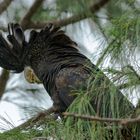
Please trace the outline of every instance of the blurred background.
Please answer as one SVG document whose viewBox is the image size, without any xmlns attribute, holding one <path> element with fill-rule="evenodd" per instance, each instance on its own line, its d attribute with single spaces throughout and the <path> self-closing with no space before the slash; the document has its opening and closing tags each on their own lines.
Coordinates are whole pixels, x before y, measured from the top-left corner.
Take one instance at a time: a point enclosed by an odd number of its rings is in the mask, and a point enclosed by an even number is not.
<svg viewBox="0 0 140 140">
<path fill-rule="evenodd" d="M 79 46 L 79 51 L 84 54 L 95 64 L 102 69 L 104 73 L 108 76 L 131 102 L 136 106 L 140 97 L 140 34 L 140 17 L 139 19 L 140 11 L 139 9 L 140 5 L 140 0 L 67 0 L 0 0 L 0 31 L 6 38 L 7 32 L 7 26 L 9 22 L 19 22 L 25 31 L 26 40 L 28 40 L 30 31 L 33 29 L 39 30 L 44 27 L 47 23 L 51 22 L 61 27 Z M 31 84 L 26 81 L 24 77 L 24 73 L 18 74 L 13 73 L 0 68 L 0 130 L 7 130 L 20 124 L 40 111 L 49 108 L 52 104 L 50 97 L 41 84 Z"/>
</svg>

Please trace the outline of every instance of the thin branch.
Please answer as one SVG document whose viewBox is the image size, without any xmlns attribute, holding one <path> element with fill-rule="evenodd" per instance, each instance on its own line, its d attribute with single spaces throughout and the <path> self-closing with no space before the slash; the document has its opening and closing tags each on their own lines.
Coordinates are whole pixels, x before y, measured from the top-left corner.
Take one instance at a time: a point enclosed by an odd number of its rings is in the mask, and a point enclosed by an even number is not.
<svg viewBox="0 0 140 140">
<path fill-rule="evenodd" d="M 2 0 L 4 1 L 0 3 L 0 14 L 1 14 L 6 10 L 13 0 Z"/>
<path fill-rule="evenodd" d="M 76 15 L 71 16 L 71 17 L 59 20 L 56 20 L 44 22 L 31 22 L 27 25 L 27 29 L 32 28 L 33 28 L 37 29 L 42 28 L 47 24 L 51 22 L 52 23 L 56 25 L 57 26 L 65 26 L 70 24 L 75 23 L 81 20 L 91 17 L 91 14 L 87 15 L 87 12 L 82 12 Z M 109 0 L 101 0 L 95 4 L 93 4 L 93 5 L 89 7 L 89 11 L 93 14 L 95 14 L 95 12 L 99 11 L 103 6 L 109 2 Z"/>
<path fill-rule="evenodd" d="M 121 84 L 116 87 L 120 90 L 132 87 L 139 86 L 140 85 L 140 81 L 133 81 L 135 82 L 130 82 Z"/>
<path fill-rule="evenodd" d="M 116 123 L 121 125 L 125 125 L 137 123 L 140 123 L 140 116 L 136 118 L 129 119 L 129 118 L 122 119 L 112 118 L 104 118 L 92 116 L 86 115 L 82 115 L 74 113 L 63 112 L 65 113 L 61 114 L 68 117 L 80 118 L 81 119 L 93 121 L 106 122 L 112 123 Z"/>
<path fill-rule="evenodd" d="M 137 72 L 133 67 L 134 66 L 128 65 L 127 64 L 126 68 L 131 69 L 129 70 L 133 71 L 133 73 L 138 79 L 140 82 L 140 76 Z M 124 67 L 124 68 L 125 68 L 125 67 Z"/>
<path fill-rule="evenodd" d="M 9 71 L 8 71 L 4 69 L 3 69 L 1 74 L 0 77 L 0 100 L 1 98 L 4 93 L 7 83 L 7 82 L 9 78 Z"/>
<path fill-rule="evenodd" d="M 74 23 L 86 18 L 87 16 L 86 17 L 85 13 L 84 13 L 80 15 L 75 15 L 71 17 L 64 19 L 59 20 L 55 20 L 44 22 L 31 22 L 27 27 L 27 29 L 33 28 L 36 29 L 42 28 L 48 24 L 48 23 L 52 23 L 57 26 L 62 26 L 60 27 L 64 26 Z"/>
<path fill-rule="evenodd" d="M 28 11 L 25 15 L 21 21 L 21 26 L 25 29 L 26 29 L 26 25 L 27 27 L 30 22 L 32 17 L 36 12 L 40 6 L 41 6 L 44 1 L 45 0 L 35 0 L 35 1 Z"/>
</svg>

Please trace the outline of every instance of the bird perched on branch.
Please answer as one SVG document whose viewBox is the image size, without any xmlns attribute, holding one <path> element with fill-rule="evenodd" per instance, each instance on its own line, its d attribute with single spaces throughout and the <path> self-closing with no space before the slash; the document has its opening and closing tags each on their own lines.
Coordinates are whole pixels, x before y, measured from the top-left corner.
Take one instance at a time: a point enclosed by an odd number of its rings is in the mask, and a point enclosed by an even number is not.
<svg viewBox="0 0 140 140">
<path fill-rule="evenodd" d="M 128 114 L 133 110 L 133 106 L 127 99 L 114 85 L 105 75 L 101 70 L 91 63 L 89 59 L 78 51 L 78 45 L 67 36 L 59 27 L 55 27 L 53 24 L 49 24 L 39 32 L 32 30 L 30 33 L 30 38 L 28 42 L 25 39 L 24 33 L 22 29 L 19 24 L 9 24 L 8 27 L 9 34 L 7 37 L 10 43 L 5 40 L 1 34 L 0 37 L 0 66 L 8 70 L 11 70 L 17 73 L 19 73 L 23 71 L 25 67 L 29 66 L 33 70 L 35 74 L 38 78 L 43 84 L 46 90 L 52 98 L 53 102 L 53 108 L 54 113 L 61 113 L 65 111 L 70 105 L 77 96 L 74 91 L 82 90 L 87 91 L 88 88 L 92 87 L 92 90 L 89 90 L 92 96 L 91 101 L 93 108 L 98 114 L 99 116 L 112 117 L 113 115 L 112 110 L 116 110 L 119 116 L 124 116 Z M 104 110 L 104 106 L 106 107 Z"/>
</svg>

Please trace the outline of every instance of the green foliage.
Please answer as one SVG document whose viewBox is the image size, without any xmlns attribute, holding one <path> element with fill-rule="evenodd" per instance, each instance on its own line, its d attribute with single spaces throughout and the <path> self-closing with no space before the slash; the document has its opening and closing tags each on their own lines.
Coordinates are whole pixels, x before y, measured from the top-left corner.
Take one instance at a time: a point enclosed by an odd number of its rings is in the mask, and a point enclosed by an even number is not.
<svg viewBox="0 0 140 140">
<path fill-rule="evenodd" d="M 42 135 L 42 131 L 35 129 L 25 130 L 16 129 L 3 133 L 0 134 L 0 139 L 3 140 L 30 140 L 31 138 L 38 137 Z"/>
<path fill-rule="evenodd" d="M 140 50 L 139 48 L 140 38 L 139 40 L 140 32 L 140 21 L 139 16 L 140 12 L 135 6 L 136 2 L 135 0 L 131 1 L 127 1 L 127 3 L 125 0 L 123 1 L 114 1 L 110 2 L 107 7 L 107 12 L 108 10 L 106 24 L 102 26 L 102 21 L 100 22 L 98 22 L 98 20 L 102 20 L 100 18 L 97 20 L 97 24 L 98 24 L 101 30 L 101 31 L 107 40 L 108 44 L 106 48 L 104 46 L 104 50 L 101 55 L 97 63 L 98 65 L 105 62 L 106 59 L 109 55 L 111 58 L 111 63 L 115 64 L 119 64 L 118 63 L 123 66 L 130 64 L 129 62 L 132 62 L 132 56 L 134 60 L 135 59 L 134 56 L 135 51 L 139 51 Z"/>
<path fill-rule="evenodd" d="M 37 137 L 41 137 L 52 138 L 58 140 L 62 139 L 65 140 L 79 140 L 77 139 L 84 140 L 109 140 L 113 137 L 114 140 L 117 140 L 122 138 L 120 126 L 113 123 L 102 123 L 94 121 L 79 119 L 81 118 L 68 117 L 64 117 L 64 118 L 56 120 L 52 120 L 47 118 L 39 120 L 40 121 L 33 125 L 30 122 L 27 127 L 17 128 L 7 132 L 0 134 L 0 139 L 9 140 L 30 140 L 33 138 Z M 89 95 L 84 92 L 81 91 L 80 94 L 78 91 L 78 96 L 68 109 L 67 111 L 69 112 L 73 112 L 83 115 L 81 114 L 91 115 L 95 115 L 95 112 L 90 102 L 90 100 Z M 115 113 L 117 111 L 115 110 L 111 110 Z M 118 100 L 113 100 L 111 101 L 115 102 Z M 106 109 L 106 108 L 107 107 L 103 108 Z"/>
<path fill-rule="evenodd" d="M 30 134 L 25 134 L 23 133 L 19 130 L 16 130 L 12 131 L 6 132 L 2 134 L 0 134 L 0 139 L 7 140 L 16 140 L 14 139 L 19 140 L 28 140 L 30 136 L 28 135 Z"/>
</svg>

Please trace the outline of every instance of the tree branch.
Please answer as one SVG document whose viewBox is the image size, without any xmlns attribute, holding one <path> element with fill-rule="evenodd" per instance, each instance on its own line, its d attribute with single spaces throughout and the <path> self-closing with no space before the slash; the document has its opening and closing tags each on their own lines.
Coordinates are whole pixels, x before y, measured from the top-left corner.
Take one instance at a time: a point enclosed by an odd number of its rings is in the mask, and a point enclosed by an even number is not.
<svg viewBox="0 0 140 140">
<path fill-rule="evenodd" d="M 116 123 L 122 125 L 126 125 L 136 123 L 140 123 L 140 116 L 136 118 L 129 119 L 129 118 L 122 119 L 112 118 L 104 118 L 92 116 L 86 115 L 82 115 L 74 113 L 65 112 L 61 114 L 67 117 L 71 117 L 78 118 L 86 120 L 95 121 L 103 122 Z"/>
<path fill-rule="evenodd" d="M 13 0 L 2 0 L 4 1 L 0 3 L 0 14 L 1 14 L 6 10 Z"/>
<path fill-rule="evenodd" d="M 52 23 L 56 25 L 57 26 L 65 26 L 70 24 L 75 23 L 79 21 L 90 17 L 91 15 L 92 14 L 87 15 L 87 12 L 81 12 L 80 14 L 74 15 L 68 18 L 63 19 L 59 20 L 56 20 L 44 22 L 31 22 L 27 25 L 27 29 L 32 28 L 33 28 L 37 29 L 42 28 L 47 24 L 51 22 Z M 95 4 L 94 4 L 89 7 L 89 11 L 93 14 L 98 11 L 106 4 L 108 4 L 106 3 L 110 1 L 108 0 L 100 0 L 100 1 Z"/>
<path fill-rule="evenodd" d="M 43 27 L 47 25 L 45 24 L 51 23 L 55 24 L 57 26 L 62 26 L 60 27 L 64 26 L 74 23 L 79 22 L 81 20 L 91 17 L 91 14 L 87 14 L 87 12 L 82 12 L 76 15 L 74 15 L 70 17 L 64 19 L 56 20 L 49 21 L 43 22 L 33 22 L 32 23 L 31 18 L 35 13 L 44 0 L 36 0 L 34 3 L 23 18 L 20 23 L 21 23 L 21 25 L 24 30 L 32 28 L 37 29 L 43 28 Z M 100 0 L 100 1 L 95 4 L 94 4 L 89 7 L 89 11 L 93 14 L 98 11 L 106 4 L 110 1 L 108 0 Z"/>
<path fill-rule="evenodd" d="M 4 69 L 3 68 L 2 73 L 0 76 L 0 100 L 5 90 L 7 83 L 7 82 L 9 78 L 9 71 L 8 71 Z"/>
<path fill-rule="evenodd" d="M 26 29 L 26 25 L 27 27 L 30 22 L 32 17 L 36 12 L 41 5 L 44 1 L 45 0 L 35 0 L 35 1 L 28 11 L 25 15 L 21 21 L 21 26 L 24 28 L 22 29 Z"/>
</svg>

